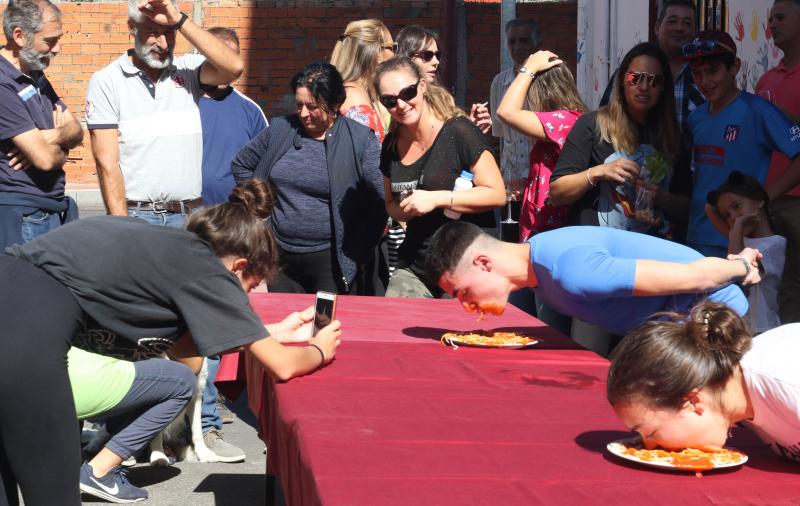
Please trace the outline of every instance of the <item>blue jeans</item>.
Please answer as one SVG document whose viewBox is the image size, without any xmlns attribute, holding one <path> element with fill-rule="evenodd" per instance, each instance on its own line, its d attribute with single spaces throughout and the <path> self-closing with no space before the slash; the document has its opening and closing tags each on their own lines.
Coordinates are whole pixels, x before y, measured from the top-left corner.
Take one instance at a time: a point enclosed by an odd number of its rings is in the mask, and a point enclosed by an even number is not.
<svg viewBox="0 0 800 506">
<path fill-rule="evenodd" d="M 21 230 L 23 243 L 26 243 L 62 225 L 61 217 L 59 213 L 51 213 L 46 211 L 38 210 L 31 214 L 23 216 Z"/>
<path fill-rule="evenodd" d="M 187 214 L 181 213 L 174 213 L 163 211 L 154 211 L 150 209 L 143 208 L 139 209 L 128 209 L 128 215 L 132 217 L 136 217 L 155 225 L 172 227 L 177 228 L 183 228 L 184 222 L 187 218 Z"/>
<path fill-rule="evenodd" d="M 220 364 L 221 359 L 220 356 L 206 357 L 207 363 L 208 378 L 202 395 L 201 420 L 202 430 L 204 434 L 210 430 L 215 428 L 221 431 L 223 424 L 222 420 L 217 412 L 217 396 L 218 392 L 214 383 Z"/>
</svg>

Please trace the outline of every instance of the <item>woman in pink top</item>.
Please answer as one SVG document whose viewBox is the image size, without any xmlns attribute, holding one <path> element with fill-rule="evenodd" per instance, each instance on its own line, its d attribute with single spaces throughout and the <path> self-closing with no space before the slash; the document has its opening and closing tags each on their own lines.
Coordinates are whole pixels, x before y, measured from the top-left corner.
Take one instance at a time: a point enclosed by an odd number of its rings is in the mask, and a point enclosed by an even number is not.
<svg viewBox="0 0 800 506">
<path fill-rule="evenodd" d="M 549 201 L 549 186 L 550 176 L 569 132 L 577 119 L 587 110 L 579 95 L 572 73 L 554 53 L 547 51 L 540 51 L 530 55 L 505 94 L 496 113 L 505 123 L 536 140 L 530 155 L 530 167 L 527 184 L 524 190 L 519 222 L 520 241 L 525 241 L 536 233 L 564 226 L 568 222 L 570 206 L 553 206 Z M 526 101 L 530 110 L 525 109 Z"/>
</svg>

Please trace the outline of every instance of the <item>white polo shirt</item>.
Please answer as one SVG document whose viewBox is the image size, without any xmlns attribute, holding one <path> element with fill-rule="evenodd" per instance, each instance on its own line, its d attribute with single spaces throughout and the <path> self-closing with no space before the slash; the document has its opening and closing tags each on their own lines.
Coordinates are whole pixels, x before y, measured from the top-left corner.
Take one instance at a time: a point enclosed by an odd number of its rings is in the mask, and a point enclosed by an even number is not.
<svg viewBox="0 0 800 506">
<path fill-rule="evenodd" d="M 170 66 L 163 70 L 157 83 L 153 83 L 131 62 L 130 51 L 93 75 L 88 88 L 85 116 L 88 129 L 118 129 L 119 135 L 120 166 L 125 183 L 126 199 L 144 201 L 170 201 L 200 198 L 202 183 L 202 131 L 198 102 L 203 93 L 200 88 L 198 59 L 176 58 Z"/>
</svg>

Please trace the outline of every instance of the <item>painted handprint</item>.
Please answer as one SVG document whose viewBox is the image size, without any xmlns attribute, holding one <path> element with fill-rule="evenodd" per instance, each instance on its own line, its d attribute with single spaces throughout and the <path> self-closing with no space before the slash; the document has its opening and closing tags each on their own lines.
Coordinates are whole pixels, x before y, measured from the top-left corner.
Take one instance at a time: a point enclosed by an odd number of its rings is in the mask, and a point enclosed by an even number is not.
<svg viewBox="0 0 800 506">
<path fill-rule="evenodd" d="M 760 20 L 759 16 L 755 10 L 753 10 L 752 15 L 752 19 L 750 35 L 752 41 L 756 41 L 758 39 L 760 24 Z"/>
<path fill-rule="evenodd" d="M 757 59 L 756 64 L 761 67 L 761 73 L 766 72 L 769 67 L 769 47 L 768 43 L 763 43 L 757 50 Z"/>
<path fill-rule="evenodd" d="M 744 37 L 744 27 L 741 12 L 737 12 L 735 19 L 734 25 L 736 30 L 736 37 L 735 37 L 737 41 L 742 41 Z"/>
</svg>

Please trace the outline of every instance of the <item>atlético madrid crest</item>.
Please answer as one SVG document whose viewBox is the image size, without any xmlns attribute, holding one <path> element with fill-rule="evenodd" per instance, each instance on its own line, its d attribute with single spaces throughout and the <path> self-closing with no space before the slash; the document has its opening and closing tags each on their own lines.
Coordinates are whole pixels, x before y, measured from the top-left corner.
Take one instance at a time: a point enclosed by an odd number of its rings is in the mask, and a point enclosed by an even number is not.
<svg viewBox="0 0 800 506">
<path fill-rule="evenodd" d="M 727 142 L 733 142 L 737 140 L 741 128 L 737 125 L 727 125 L 725 128 L 724 137 Z"/>
</svg>

